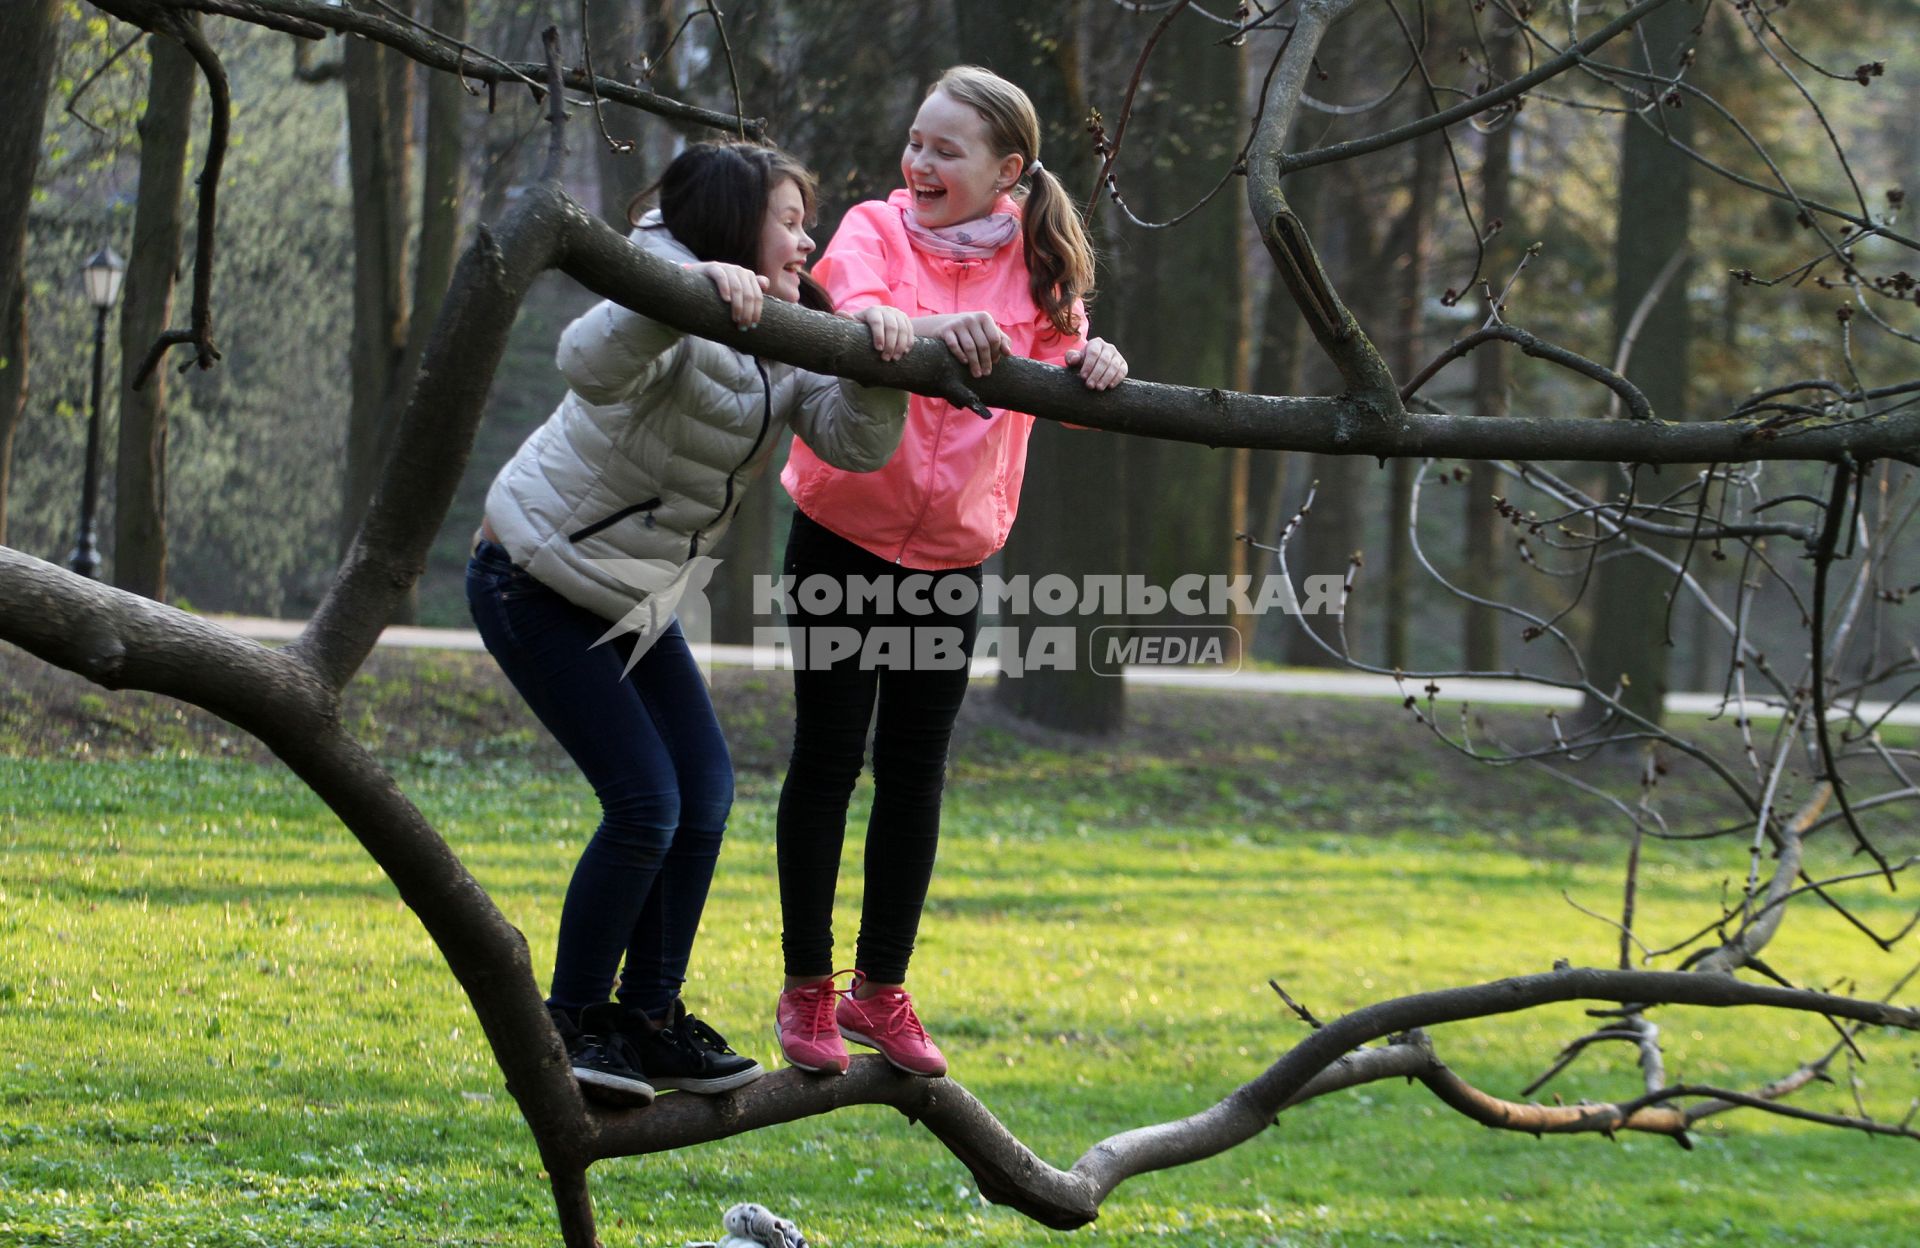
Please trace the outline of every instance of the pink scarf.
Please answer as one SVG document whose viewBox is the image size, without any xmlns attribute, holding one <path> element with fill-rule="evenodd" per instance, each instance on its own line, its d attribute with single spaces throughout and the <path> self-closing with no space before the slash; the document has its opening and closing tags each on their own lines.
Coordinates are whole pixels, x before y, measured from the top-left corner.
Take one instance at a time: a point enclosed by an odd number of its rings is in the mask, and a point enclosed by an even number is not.
<svg viewBox="0 0 1920 1248">
<path fill-rule="evenodd" d="M 996 212 L 980 218 L 945 227 L 929 228 L 920 224 L 910 208 L 902 211 L 903 222 L 910 238 L 917 247 L 932 254 L 955 260 L 973 260 L 989 258 L 1017 236 L 1022 228 L 1019 215 L 1009 212 Z"/>
</svg>

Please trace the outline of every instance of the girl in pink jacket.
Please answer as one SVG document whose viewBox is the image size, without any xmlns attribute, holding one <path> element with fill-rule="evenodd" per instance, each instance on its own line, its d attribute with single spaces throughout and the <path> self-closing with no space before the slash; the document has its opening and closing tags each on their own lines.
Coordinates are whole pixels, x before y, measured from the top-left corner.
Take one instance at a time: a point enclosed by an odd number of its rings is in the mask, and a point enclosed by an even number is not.
<svg viewBox="0 0 1920 1248">
<path fill-rule="evenodd" d="M 944 1075 L 947 1062 L 921 1026 L 903 982 L 934 863 L 949 736 L 966 690 L 978 619 L 982 562 L 1004 545 L 1017 510 L 1032 416 L 999 410 L 989 420 L 941 400 L 915 396 L 900 449 L 880 471 L 858 475 L 833 468 L 797 437 L 782 481 L 798 507 L 782 567 L 795 590 L 787 612 L 795 653 L 796 733 L 777 818 L 786 984 L 776 1012 L 780 1045 L 789 1062 L 805 1070 L 846 1072 L 845 1038 L 876 1048 L 897 1068 L 919 1075 Z M 1084 297 L 1092 290 L 1093 256 L 1070 197 L 1040 162 L 1038 116 L 1023 90 L 982 68 L 951 68 L 930 89 L 909 130 L 901 161 L 904 189 L 851 209 L 813 271 L 843 314 L 883 305 L 906 313 L 917 336 L 940 338 L 977 377 L 1008 353 L 1078 369 L 1089 389 L 1111 389 L 1126 377 L 1126 362 L 1112 345 L 1085 335 Z M 835 990 L 831 913 L 850 796 L 864 760 L 869 725 L 874 729 L 874 797 L 866 839 L 866 882 L 851 990 Z"/>
</svg>

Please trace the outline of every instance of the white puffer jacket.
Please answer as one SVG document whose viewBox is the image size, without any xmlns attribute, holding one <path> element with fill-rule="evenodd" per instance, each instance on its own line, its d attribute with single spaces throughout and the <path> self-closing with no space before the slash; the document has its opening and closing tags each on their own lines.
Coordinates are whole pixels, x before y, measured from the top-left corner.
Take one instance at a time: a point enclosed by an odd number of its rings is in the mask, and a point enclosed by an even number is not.
<svg viewBox="0 0 1920 1248">
<path fill-rule="evenodd" d="M 666 326 L 605 300 L 571 323 L 560 339 L 556 363 L 571 388 L 551 417 L 527 439 L 493 481 L 484 509 L 490 527 L 517 565 L 580 607 L 644 631 L 665 624 L 690 572 L 725 531 L 747 486 L 774 452 L 780 424 L 790 424 L 820 456 L 849 471 L 871 471 L 883 465 L 900 442 L 908 402 L 904 391 L 873 388 L 758 358 Z M 635 244 L 676 265 L 695 261 L 652 212 L 630 236 Z M 647 603 L 650 625 L 630 614 Z"/>
</svg>

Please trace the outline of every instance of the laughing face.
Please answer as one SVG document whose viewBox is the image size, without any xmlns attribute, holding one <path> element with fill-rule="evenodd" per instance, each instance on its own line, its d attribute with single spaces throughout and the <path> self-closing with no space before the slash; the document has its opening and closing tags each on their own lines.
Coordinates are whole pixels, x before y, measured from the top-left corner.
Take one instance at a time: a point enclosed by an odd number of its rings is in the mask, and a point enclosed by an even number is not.
<svg viewBox="0 0 1920 1248">
<path fill-rule="evenodd" d="M 925 228 L 957 225 L 987 216 L 1001 193 L 1015 183 L 1025 162 L 1019 154 L 997 155 L 992 148 L 985 118 L 976 109 L 956 101 L 940 90 L 926 97 L 912 124 L 901 161 L 902 180 L 913 195 L 914 218 Z"/>
<path fill-rule="evenodd" d="M 798 301 L 800 292 L 800 276 L 806 261 L 816 245 L 805 229 L 806 206 L 800 187 L 790 178 L 784 178 L 770 193 L 761 238 L 758 273 L 769 280 L 768 295 L 792 302 Z"/>
</svg>

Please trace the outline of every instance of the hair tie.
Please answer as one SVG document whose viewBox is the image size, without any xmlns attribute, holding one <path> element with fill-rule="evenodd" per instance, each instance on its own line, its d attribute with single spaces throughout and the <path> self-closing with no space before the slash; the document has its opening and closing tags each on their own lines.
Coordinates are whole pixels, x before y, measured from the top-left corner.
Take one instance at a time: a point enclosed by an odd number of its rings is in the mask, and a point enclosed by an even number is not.
<svg viewBox="0 0 1920 1248">
<path fill-rule="evenodd" d="M 1036 175 L 1044 171 L 1044 164 L 1037 158 L 1028 163 L 1027 169 L 1028 175 Z"/>
</svg>

